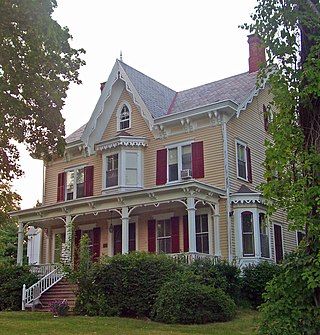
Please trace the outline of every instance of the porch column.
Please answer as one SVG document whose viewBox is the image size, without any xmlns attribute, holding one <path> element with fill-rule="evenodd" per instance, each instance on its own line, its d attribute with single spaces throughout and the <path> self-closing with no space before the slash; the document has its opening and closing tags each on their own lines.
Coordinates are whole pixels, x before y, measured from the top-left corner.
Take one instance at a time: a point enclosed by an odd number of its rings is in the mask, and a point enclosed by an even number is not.
<svg viewBox="0 0 320 335">
<path fill-rule="evenodd" d="M 215 256 L 221 257 L 220 244 L 220 236 L 219 217 L 219 207 L 217 203 L 216 206 L 214 216 L 214 244 Z"/>
<path fill-rule="evenodd" d="M 66 228 L 65 237 L 65 261 L 66 263 L 71 265 L 72 263 L 72 219 L 71 215 L 67 215 L 65 221 L 65 230 Z"/>
<path fill-rule="evenodd" d="M 188 197 L 187 200 L 188 221 L 189 244 L 189 252 L 196 252 L 196 236 L 195 217 L 195 210 L 196 212 L 195 205 L 195 201 L 193 197 Z"/>
<path fill-rule="evenodd" d="M 18 234 L 18 238 L 17 261 L 17 265 L 23 266 L 23 243 L 24 235 L 23 222 L 19 221 Z"/>
<path fill-rule="evenodd" d="M 129 212 L 128 207 L 123 207 L 122 210 L 122 215 L 121 219 L 122 223 L 122 254 L 127 254 L 129 251 Z"/>
<path fill-rule="evenodd" d="M 50 263 L 50 243 L 52 232 L 51 228 L 49 228 L 47 229 L 46 244 L 46 248 L 45 261 L 47 264 Z"/>
</svg>

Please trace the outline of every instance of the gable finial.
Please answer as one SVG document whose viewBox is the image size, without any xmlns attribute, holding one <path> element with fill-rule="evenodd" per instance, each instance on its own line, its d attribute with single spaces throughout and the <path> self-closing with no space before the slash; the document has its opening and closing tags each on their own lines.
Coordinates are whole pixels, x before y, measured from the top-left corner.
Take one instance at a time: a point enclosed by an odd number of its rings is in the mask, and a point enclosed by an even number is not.
<svg viewBox="0 0 320 335">
<path fill-rule="evenodd" d="M 122 50 L 120 50 L 120 61 L 122 62 L 123 61 L 122 56 Z"/>
</svg>

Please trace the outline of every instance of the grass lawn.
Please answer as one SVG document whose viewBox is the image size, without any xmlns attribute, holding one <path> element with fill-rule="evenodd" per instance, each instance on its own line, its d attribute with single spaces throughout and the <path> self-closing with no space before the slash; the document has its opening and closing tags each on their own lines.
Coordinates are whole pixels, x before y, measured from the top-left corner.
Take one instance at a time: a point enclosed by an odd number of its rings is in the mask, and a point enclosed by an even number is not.
<svg viewBox="0 0 320 335">
<path fill-rule="evenodd" d="M 78 334 L 99 335 L 141 335 L 148 334 L 153 335 L 160 334 L 165 335 L 170 334 L 179 335 L 190 334 L 195 335 L 199 334 L 214 335 L 235 335 L 239 334 L 248 335 L 255 334 L 256 324 L 258 316 L 257 312 L 245 309 L 238 312 L 236 319 L 230 322 L 222 323 L 213 323 L 205 325 L 169 325 L 152 322 L 133 319 L 110 317 L 99 317 L 69 316 L 61 318 L 53 318 L 52 313 L 14 312 L 0 312 L 0 335 L 43 335 L 47 334 L 54 335 Z"/>
</svg>

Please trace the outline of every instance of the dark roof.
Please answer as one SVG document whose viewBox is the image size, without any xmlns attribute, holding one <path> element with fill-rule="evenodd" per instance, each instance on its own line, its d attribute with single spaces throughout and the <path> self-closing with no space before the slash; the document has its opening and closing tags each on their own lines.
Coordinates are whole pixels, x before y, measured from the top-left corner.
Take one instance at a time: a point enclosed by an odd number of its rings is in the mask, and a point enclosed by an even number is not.
<svg viewBox="0 0 320 335">
<path fill-rule="evenodd" d="M 155 118 L 165 115 L 169 109 L 172 102 L 176 94 L 175 91 L 162 84 L 138 71 L 124 63 L 119 61 L 124 70 L 145 104 L 151 114 Z"/>
<path fill-rule="evenodd" d="M 249 188 L 245 185 L 241 185 L 241 186 L 237 192 L 235 193 L 258 193 L 254 191 Z"/>
<path fill-rule="evenodd" d="M 136 70 L 123 62 L 118 60 L 120 64 L 135 88 L 154 119 L 170 114 L 173 114 L 220 102 L 229 100 L 239 105 L 246 99 L 255 88 L 257 77 L 257 72 L 250 73 L 248 72 L 200 86 L 179 92 L 177 92 Z M 71 143 L 80 139 L 86 125 L 84 125 L 66 138 L 66 143 Z"/>
<path fill-rule="evenodd" d="M 67 144 L 70 143 L 74 142 L 78 140 L 80 140 L 80 139 L 85 128 L 86 124 L 85 124 L 78 129 L 68 136 L 66 138 L 66 142 Z"/>
<path fill-rule="evenodd" d="M 201 107 L 223 101 L 230 100 L 240 105 L 255 87 L 257 77 L 257 73 L 249 73 L 247 72 L 242 74 L 237 75 L 217 81 L 197 87 L 186 90 L 178 93 L 171 110 L 170 114 Z"/>
</svg>

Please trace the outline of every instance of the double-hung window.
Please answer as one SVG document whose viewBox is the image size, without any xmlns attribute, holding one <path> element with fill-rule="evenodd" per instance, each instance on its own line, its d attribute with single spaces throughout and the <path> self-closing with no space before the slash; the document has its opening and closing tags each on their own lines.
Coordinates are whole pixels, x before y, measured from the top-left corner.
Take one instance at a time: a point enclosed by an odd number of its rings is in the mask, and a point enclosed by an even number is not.
<svg viewBox="0 0 320 335">
<path fill-rule="evenodd" d="M 171 243 L 171 221 L 170 219 L 167 219 L 163 220 L 158 220 L 157 223 L 157 249 L 159 253 L 170 253 L 172 252 Z"/>
<path fill-rule="evenodd" d="M 251 212 L 242 212 L 241 216 L 242 226 L 242 236 L 243 252 L 243 256 L 253 256 L 255 255 L 254 242 L 254 232 L 253 213 Z"/>
<path fill-rule="evenodd" d="M 260 237 L 261 257 L 269 258 L 270 256 L 269 242 L 269 238 L 268 227 L 265 218 L 265 214 L 263 213 L 259 213 L 259 221 Z"/>
<path fill-rule="evenodd" d="M 119 166 L 118 161 L 118 154 L 114 154 L 106 157 L 106 187 L 118 186 L 118 170 Z"/>
<path fill-rule="evenodd" d="M 58 173 L 57 202 L 61 201 L 77 199 L 78 198 L 92 196 L 93 194 L 93 187 L 94 167 L 92 166 L 78 167 L 68 169 L 64 172 Z"/>
<path fill-rule="evenodd" d="M 238 141 L 236 141 L 236 150 L 237 170 L 237 177 L 245 180 L 249 182 L 252 182 L 252 178 L 251 157 L 251 153 L 250 149 L 247 145 L 242 142 Z"/>
<path fill-rule="evenodd" d="M 203 214 L 201 215 L 196 215 L 195 217 L 196 231 L 196 248 L 197 252 L 209 254 L 209 242 L 208 221 L 208 216 L 207 214 Z"/>
<path fill-rule="evenodd" d="M 203 142 L 185 142 L 173 145 L 168 145 L 167 148 L 163 149 L 157 151 L 157 165 L 156 184 L 158 185 L 190 178 L 204 178 L 204 159 Z"/>
<path fill-rule="evenodd" d="M 83 167 L 81 168 L 77 168 L 67 171 L 66 172 L 66 199 L 69 200 L 84 197 L 84 169 Z"/>
</svg>

